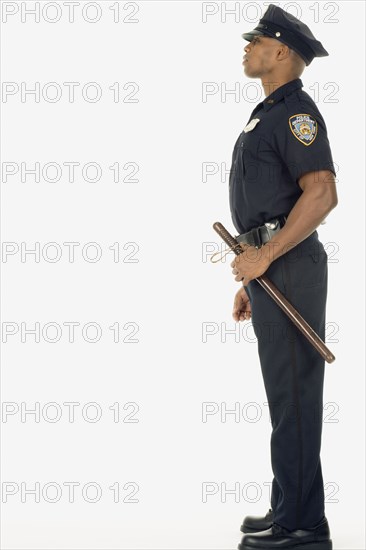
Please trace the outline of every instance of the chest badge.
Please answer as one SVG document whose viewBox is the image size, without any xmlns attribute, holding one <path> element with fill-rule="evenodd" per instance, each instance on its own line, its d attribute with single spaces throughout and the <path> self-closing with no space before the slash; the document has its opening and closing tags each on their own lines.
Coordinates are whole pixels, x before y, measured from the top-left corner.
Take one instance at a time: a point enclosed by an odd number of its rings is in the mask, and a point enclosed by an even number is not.
<svg viewBox="0 0 366 550">
<path fill-rule="evenodd" d="M 316 138 L 318 126 L 316 120 L 308 114 L 296 114 L 289 118 L 289 124 L 292 134 L 302 143 L 306 146 L 308 146 L 312 144 Z"/>
<path fill-rule="evenodd" d="M 244 129 L 243 131 L 246 133 L 253 130 L 260 121 L 260 119 L 259 118 L 255 118 L 250 121 Z"/>
</svg>

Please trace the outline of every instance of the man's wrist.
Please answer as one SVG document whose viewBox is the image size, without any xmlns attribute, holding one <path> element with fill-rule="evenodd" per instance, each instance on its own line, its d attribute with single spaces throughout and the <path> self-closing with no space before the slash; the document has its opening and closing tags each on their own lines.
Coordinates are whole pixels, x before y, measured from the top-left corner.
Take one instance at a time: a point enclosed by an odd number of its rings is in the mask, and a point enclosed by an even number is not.
<svg viewBox="0 0 366 550">
<path fill-rule="evenodd" d="M 264 257 L 265 257 L 269 264 L 273 262 L 276 258 L 276 251 L 278 248 L 278 243 L 277 243 L 269 241 L 263 245 L 262 248 L 262 253 Z"/>
<path fill-rule="evenodd" d="M 269 241 L 263 245 L 262 249 L 265 256 L 269 259 L 270 263 L 277 259 L 281 256 L 286 253 L 298 243 L 294 242 L 283 242 L 284 235 L 281 235 L 282 239 L 282 243 L 280 238 L 276 235 Z"/>
<path fill-rule="evenodd" d="M 269 263 L 270 264 L 275 260 L 277 259 L 291 248 L 291 246 L 284 247 L 279 241 L 276 241 L 273 237 L 271 240 L 264 244 L 262 248 L 263 252 L 264 255 Z"/>
</svg>

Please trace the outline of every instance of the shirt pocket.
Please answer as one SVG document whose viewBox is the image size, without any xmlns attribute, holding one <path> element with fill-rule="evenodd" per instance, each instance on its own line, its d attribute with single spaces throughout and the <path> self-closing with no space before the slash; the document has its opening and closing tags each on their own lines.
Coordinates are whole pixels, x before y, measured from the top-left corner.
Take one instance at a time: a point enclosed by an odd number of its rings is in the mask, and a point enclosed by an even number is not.
<svg viewBox="0 0 366 550">
<path fill-rule="evenodd" d="M 239 154 L 242 174 L 247 182 L 256 181 L 258 180 L 261 168 L 258 156 L 258 151 L 260 140 L 260 136 L 254 133 L 255 129 L 253 131 L 245 133 L 243 131 L 239 144 Z"/>
</svg>

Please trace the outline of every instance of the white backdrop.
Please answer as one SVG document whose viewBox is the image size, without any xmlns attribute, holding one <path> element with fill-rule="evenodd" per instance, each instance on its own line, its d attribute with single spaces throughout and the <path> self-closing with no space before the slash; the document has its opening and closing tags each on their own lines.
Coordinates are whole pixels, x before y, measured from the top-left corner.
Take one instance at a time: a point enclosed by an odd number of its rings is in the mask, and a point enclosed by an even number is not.
<svg viewBox="0 0 366 550">
<path fill-rule="evenodd" d="M 235 549 L 240 539 L 239 527 L 245 514 L 264 514 L 269 508 L 272 476 L 269 452 L 270 423 L 252 323 L 236 324 L 231 317 L 234 294 L 239 287 L 230 271 L 231 254 L 222 263 L 212 264 L 208 255 L 222 247 L 211 226 L 219 220 L 233 233 L 228 200 L 228 175 L 233 145 L 256 104 L 263 98 L 259 81 L 245 78 L 241 64 L 244 44 L 240 33 L 253 28 L 269 2 L 1 2 L 2 11 L 2 200 L 2 549 L 144 549 Z M 327 343 L 337 359 L 326 367 L 322 459 L 328 517 L 335 549 L 364 549 L 364 277 L 364 40 L 364 2 L 277 2 L 307 23 L 331 55 L 314 61 L 302 76 L 305 89 L 313 96 L 326 121 L 334 158 L 339 169 L 338 188 L 339 204 L 318 231 L 329 255 L 329 274 Z"/>
</svg>

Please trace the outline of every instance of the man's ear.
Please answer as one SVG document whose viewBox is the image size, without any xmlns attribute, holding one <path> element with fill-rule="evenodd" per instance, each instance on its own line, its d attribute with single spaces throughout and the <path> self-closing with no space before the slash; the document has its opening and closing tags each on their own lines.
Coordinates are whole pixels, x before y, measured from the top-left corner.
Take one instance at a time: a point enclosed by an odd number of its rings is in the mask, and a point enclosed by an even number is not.
<svg viewBox="0 0 366 550">
<path fill-rule="evenodd" d="M 276 57 L 278 61 L 284 60 L 290 56 L 290 48 L 285 44 L 283 44 L 281 43 L 277 51 L 277 55 Z"/>
</svg>

